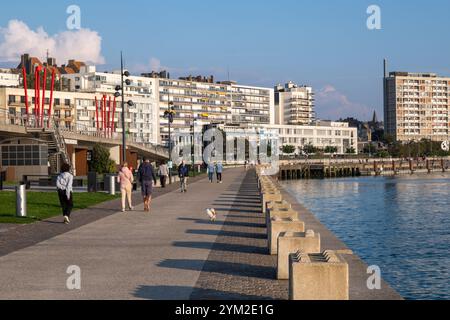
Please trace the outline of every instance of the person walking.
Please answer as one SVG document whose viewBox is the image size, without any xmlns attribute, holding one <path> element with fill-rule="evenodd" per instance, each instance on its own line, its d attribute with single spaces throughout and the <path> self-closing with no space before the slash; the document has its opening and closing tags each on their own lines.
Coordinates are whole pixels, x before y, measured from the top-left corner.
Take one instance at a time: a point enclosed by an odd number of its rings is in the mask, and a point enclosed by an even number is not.
<svg viewBox="0 0 450 320">
<path fill-rule="evenodd" d="M 152 182 L 156 185 L 156 177 L 153 166 L 148 158 L 144 158 L 144 163 L 139 167 L 138 174 L 139 181 L 141 184 L 143 200 L 144 200 L 144 211 L 150 212 L 150 207 L 152 198 L 153 186 Z"/>
<path fill-rule="evenodd" d="M 223 184 L 222 179 L 223 169 L 223 165 L 220 161 L 219 163 L 217 163 L 216 167 L 217 183 Z"/>
<path fill-rule="evenodd" d="M 61 168 L 61 172 L 57 178 L 57 182 L 56 183 L 58 195 L 63 214 L 64 218 L 64 223 L 69 225 L 70 221 L 71 212 L 73 208 L 73 176 L 70 172 L 71 167 L 68 163 L 64 163 Z"/>
<path fill-rule="evenodd" d="M 180 180 L 181 189 L 181 193 L 186 193 L 187 191 L 187 182 L 189 175 L 189 169 L 185 162 L 183 160 L 178 169 L 178 173 Z"/>
<path fill-rule="evenodd" d="M 160 179 L 161 188 L 165 188 L 166 186 L 167 179 L 169 175 L 168 167 L 167 164 L 163 163 L 162 163 L 159 168 L 159 172 L 158 172 Z"/>
<path fill-rule="evenodd" d="M 131 212 L 135 209 L 132 205 L 132 193 L 134 178 L 132 172 L 128 167 L 128 163 L 124 162 L 121 169 L 119 172 L 118 177 L 118 182 L 120 183 L 120 187 L 122 198 L 122 212 L 126 212 L 126 202 L 128 202 L 128 206 Z"/>
<path fill-rule="evenodd" d="M 210 183 L 213 183 L 213 181 L 215 170 L 215 165 L 213 163 L 209 163 L 208 165 L 207 172 L 208 170 L 208 175 Z"/>
</svg>

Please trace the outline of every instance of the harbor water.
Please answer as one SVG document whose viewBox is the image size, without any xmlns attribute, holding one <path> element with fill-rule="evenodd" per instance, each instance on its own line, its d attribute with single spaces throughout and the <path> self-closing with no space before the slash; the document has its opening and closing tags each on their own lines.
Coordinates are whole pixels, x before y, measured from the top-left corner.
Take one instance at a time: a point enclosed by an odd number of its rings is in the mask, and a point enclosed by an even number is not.
<svg viewBox="0 0 450 320">
<path fill-rule="evenodd" d="M 286 181 L 282 183 L 297 200 L 313 212 L 320 221 L 343 241 L 369 265 L 375 265 L 381 268 L 383 278 L 406 299 L 416 300 L 431 299 L 450 299 L 450 174 L 425 174 L 394 177 L 373 177 L 315 180 Z"/>
</svg>

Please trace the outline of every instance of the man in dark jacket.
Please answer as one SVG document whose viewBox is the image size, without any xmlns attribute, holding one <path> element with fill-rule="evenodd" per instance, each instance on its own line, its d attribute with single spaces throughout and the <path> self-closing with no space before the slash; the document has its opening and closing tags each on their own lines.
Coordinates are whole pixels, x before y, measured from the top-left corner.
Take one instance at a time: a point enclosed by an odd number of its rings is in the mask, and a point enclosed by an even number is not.
<svg viewBox="0 0 450 320">
<path fill-rule="evenodd" d="M 144 211 L 150 212 L 150 206 L 152 198 L 153 182 L 156 186 L 156 176 L 152 165 L 148 159 L 144 157 L 144 163 L 140 167 L 138 171 L 138 178 L 141 184 L 142 190 L 142 194 L 144 201 Z"/>
<path fill-rule="evenodd" d="M 187 191 L 187 180 L 189 176 L 189 169 L 185 162 L 183 160 L 178 169 L 178 174 L 180 179 L 181 189 L 181 193 L 186 193 Z"/>
</svg>

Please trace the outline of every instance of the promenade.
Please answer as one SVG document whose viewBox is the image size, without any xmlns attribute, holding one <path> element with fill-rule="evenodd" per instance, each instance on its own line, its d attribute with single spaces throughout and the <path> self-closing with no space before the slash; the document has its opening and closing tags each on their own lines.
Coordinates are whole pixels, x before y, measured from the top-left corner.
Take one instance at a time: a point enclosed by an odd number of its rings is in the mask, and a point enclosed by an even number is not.
<svg viewBox="0 0 450 320">
<path fill-rule="evenodd" d="M 28 241 L 16 241 L 10 230 L 0 234 L 0 299 L 240 299 L 284 300 L 288 298 L 288 282 L 276 280 L 276 257 L 267 254 L 266 230 L 257 189 L 254 170 L 246 172 L 241 168 L 226 170 L 223 184 L 209 184 L 205 178 L 198 178 L 190 186 L 188 193 L 182 195 L 173 187 L 154 199 L 151 214 L 144 213 L 140 205 L 135 212 L 121 214 L 108 204 L 98 210 L 102 212 L 92 221 L 88 220 L 94 213 L 84 210 L 74 214 L 73 221 L 86 220 L 78 225 L 71 225 L 69 231 L 64 232 L 64 226 L 54 220 L 47 224 L 53 234 L 44 235 L 45 222 L 36 224 L 33 238 L 29 235 L 23 235 Z M 365 286 L 367 276 L 364 272 L 367 266 L 352 254 L 346 256 L 349 262 L 350 274 L 350 299 L 400 299 L 399 295 L 383 282 L 383 290 L 369 291 Z M 346 249 L 343 244 L 302 207 L 297 206 L 306 223 L 322 234 L 325 245 L 329 245 L 331 249 Z M 65 270 L 72 265 L 80 266 L 81 270 L 81 290 L 68 290 L 66 286 L 68 275 Z M 214 207 L 218 213 L 218 222 L 211 223 L 205 213 L 207 207 Z M 8 243 L 6 236 L 14 244 L 12 250 L 4 250 Z M 20 227 L 13 230 L 18 237 L 24 231 Z"/>
</svg>

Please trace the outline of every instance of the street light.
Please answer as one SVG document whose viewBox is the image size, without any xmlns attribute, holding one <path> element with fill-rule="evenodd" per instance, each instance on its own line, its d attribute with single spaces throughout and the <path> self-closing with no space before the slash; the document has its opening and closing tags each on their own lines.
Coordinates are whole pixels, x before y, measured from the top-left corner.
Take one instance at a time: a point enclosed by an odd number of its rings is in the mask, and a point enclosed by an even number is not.
<svg viewBox="0 0 450 320">
<path fill-rule="evenodd" d="M 122 163 L 126 162 L 126 133 L 125 112 L 125 108 L 124 85 L 131 86 L 131 80 L 129 79 L 124 80 L 124 76 L 128 78 L 131 74 L 127 71 L 124 71 L 123 55 L 121 51 L 121 85 L 117 85 L 115 88 L 115 92 L 114 96 L 117 98 L 121 97 L 122 117 Z M 134 106 L 133 100 L 129 100 L 126 104 L 130 107 Z"/>
<path fill-rule="evenodd" d="M 169 169 L 169 182 L 171 185 L 172 181 L 172 148 L 171 129 L 171 125 L 174 121 L 174 117 L 176 113 L 173 107 L 174 103 L 170 101 L 170 93 L 168 96 L 168 108 L 169 109 L 164 112 L 164 118 L 169 120 L 168 121 L 168 127 L 169 133 L 168 131 L 169 137 L 169 146 L 168 144 L 169 150 L 169 164 L 170 162 Z"/>
</svg>

